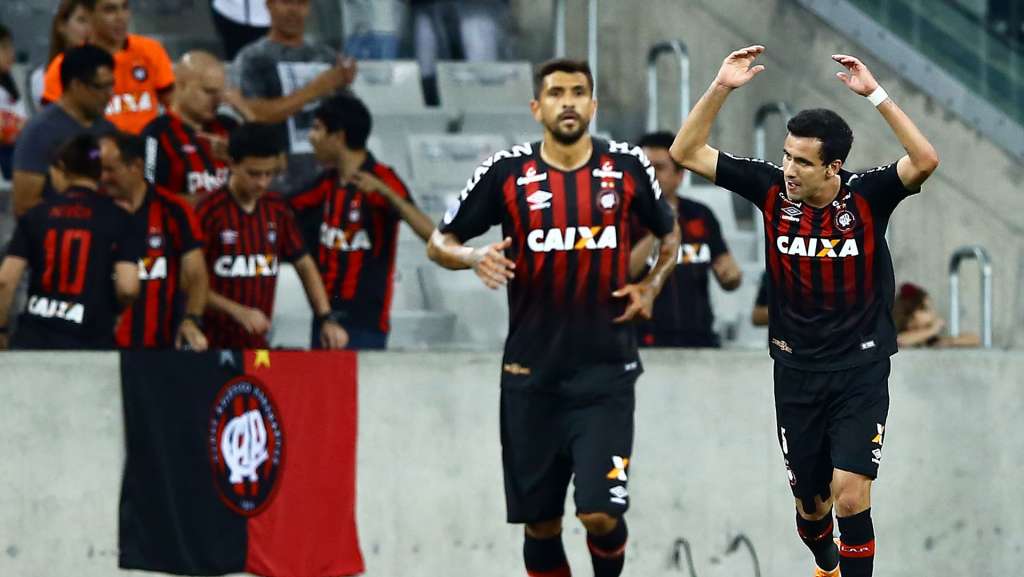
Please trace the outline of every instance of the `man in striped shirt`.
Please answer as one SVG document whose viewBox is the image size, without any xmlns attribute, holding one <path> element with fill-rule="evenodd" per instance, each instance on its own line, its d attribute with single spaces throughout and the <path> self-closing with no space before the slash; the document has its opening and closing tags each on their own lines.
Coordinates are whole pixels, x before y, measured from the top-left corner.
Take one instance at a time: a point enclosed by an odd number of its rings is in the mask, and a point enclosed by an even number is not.
<svg viewBox="0 0 1024 577">
<path fill-rule="evenodd" d="M 226 89 L 224 66 L 213 55 L 200 51 L 185 53 L 176 65 L 177 83 L 171 105 L 165 113 L 151 121 L 143 131 L 146 141 L 146 178 L 165 189 L 186 196 L 193 205 L 203 196 L 224 186 L 228 175 L 226 148 L 229 134 L 238 124 L 234 119 L 218 112 L 220 105 L 227 100 L 244 114 L 247 109 L 238 93 Z"/>
<path fill-rule="evenodd" d="M 869 98 L 907 152 L 895 163 L 862 172 L 849 172 L 843 168 L 854 137 L 846 121 L 828 109 L 803 110 L 788 122 L 781 168 L 761 159 L 736 158 L 706 144 L 714 120 L 731 91 L 744 85 L 765 68 L 753 62 L 765 49 L 753 45 L 728 55 L 712 84 L 688 116 L 669 151 L 677 163 L 753 202 L 763 213 L 768 274 L 770 352 L 775 362 L 775 400 L 779 439 L 796 502 L 798 534 L 814 555 L 818 577 L 866 577 L 872 574 L 875 545 L 870 505 L 870 487 L 878 472 L 889 402 L 887 382 L 891 355 L 897 351 L 896 334 L 891 313 L 895 290 L 893 268 L 885 237 L 888 220 L 898 203 L 914 193 L 939 165 L 934 147 L 881 87 L 864 64 L 847 54 L 831 57 L 846 69 L 836 75 L 854 93 Z M 833 542 L 833 503 L 839 526 L 839 546 Z"/>
<path fill-rule="evenodd" d="M 139 263 L 140 294 L 133 305 L 122 314 L 115 329 L 115 340 L 119 348 L 187 348 L 197 351 L 206 350 L 208 343 L 200 328 L 208 291 L 208 279 L 202 252 L 202 235 L 198 220 L 191 206 L 182 198 L 146 181 L 144 177 L 145 144 L 141 137 L 120 133 L 101 138 L 102 184 L 106 193 L 115 198 L 117 203 L 133 215 L 136 230 L 145 235 L 140 240 L 142 253 Z"/>
<path fill-rule="evenodd" d="M 391 167 L 380 163 L 365 149 L 372 122 L 368 109 L 357 97 L 341 95 L 326 101 L 316 109 L 310 140 L 319 162 L 328 168 L 288 199 L 307 233 L 308 245 L 316 248 L 316 258 L 335 314 L 349 333 L 351 349 L 385 349 L 387 343 L 399 225 L 404 219 L 425 242 L 434 228 L 432 221 L 417 207 L 404 183 Z M 320 326 L 313 322 L 313 348 L 318 347 Z"/>
<path fill-rule="evenodd" d="M 291 262 L 301 280 L 316 318 L 321 325 L 320 338 L 322 348 L 339 349 L 347 345 L 347 333 L 331 313 L 329 302 L 316 264 L 305 248 L 291 211 L 284 199 L 267 190 L 279 167 L 278 159 L 281 149 L 272 126 L 250 122 L 232 132 L 229 143 L 230 175 L 226 186 L 206 197 L 197 208 L 206 244 L 205 250 L 211 288 L 205 321 L 211 348 L 269 348 L 267 334 L 271 327 L 277 278 L 281 259 Z"/>
</svg>

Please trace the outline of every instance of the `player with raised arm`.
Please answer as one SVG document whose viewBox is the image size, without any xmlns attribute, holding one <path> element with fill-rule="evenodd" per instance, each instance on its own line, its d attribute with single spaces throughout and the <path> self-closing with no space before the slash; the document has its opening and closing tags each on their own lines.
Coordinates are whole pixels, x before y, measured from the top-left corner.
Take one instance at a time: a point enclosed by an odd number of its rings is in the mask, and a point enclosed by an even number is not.
<svg viewBox="0 0 1024 577">
<path fill-rule="evenodd" d="M 869 491 L 878 471 L 888 409 L 889 357 L 897 351 L 892 312 L 894 280 L 891 258 L 884 235 L 890 215 L 900 201 L 917 192 L 938 165 L 937 152 L 909 118 L 889 97 L 861 60 L 845 54 L 831 57 L 846 69 L 836 75 L 852 91 L 873 103 L 907 153 L 894 163 L 861 172 L 850 172 L 843 168 L 854 137 L 846 122 L 832 110 L 803 110 L 788 122 L 781 168 L 763 160 L 739 158 L 707 146 L 711 126 L 729 94 L 765 69 L 753 61 L 765 51 L 763 46 L 751 46 L 729 54 L 711 85 L 688 116 L 669 151 L 681 165 L 753 202 L 763 213 L 768 274 L 770 355 L 775 359 L 774 381 L 778 436 L 796 502 L 798 534 L 814 555 L 819 576 L 868 577 L 872 572 L 875 544 Z M 833 505 L 841 535 L 837 547 L 833 540 Z"/>
</svg>

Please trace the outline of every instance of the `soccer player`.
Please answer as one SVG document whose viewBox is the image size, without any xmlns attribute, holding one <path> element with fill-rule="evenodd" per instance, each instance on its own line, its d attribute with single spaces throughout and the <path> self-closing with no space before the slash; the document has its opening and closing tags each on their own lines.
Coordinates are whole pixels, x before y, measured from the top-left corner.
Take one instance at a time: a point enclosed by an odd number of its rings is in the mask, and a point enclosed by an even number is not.
<svg viewBox="0 0 1024 577">
<path fill-rule="evenodd" d="M 238 123 L 230 117 L 218 113 L 218 108 L 233 91 L 226 90 L 224 65 L 211 54 L 201 51 L 185 53 L 176 65 L 177 81 L 170 106 L 165 113 L 149 123 L 142 132 L 146 142 L 146 178 L 171 192 L 186 195 L 193 204 L 206 194 L 223 187 L 228 175 L 226 147 L 229 133 Z M 232 100 L 233 105 L 245 107 L 237 95 Z"/>
<path fill-rule="evenodd" d="M 171 62 L 161 42 L 148 37 L 128 33 L 131 19 L 129 0 L 91 0 L 91 28 L 89 42 L 108 52 L 115 59 L 113 93 L 106 107 L 106 118 L 119 129 L 136 135 L 156 116 L 160 105 L 169 106 L 169 98 L 174 86 L 174 75 Z M 55 102 L 61 97 L 63 85 L 60 72 L 63 55 L 58 55 L 49 65 L 44 77 L 43 102 Z"/>
<path fill-rule="evenodd" d="M 709 290 L 709 272 L 713 272 L 717 282 L 726 291 L 733 291 L 741 284 L 742 271 L 729 251 L 717 219 L 706 205 L 677 194 L 686 171 L 669 156 L 669 149 L 675 136 L 668 132 L 657 132 L 643 136 L 639 143 L 653 166 L 665 198 L 675 211 L 680 229 L 681 241 L 676 267 L 654 304 L 653 318 L 638 327 L 641 346 L 667 347 L 714 348 L 720 347 L 720 339 L 713 329 L 713 318 Z M 652 262 L 653 235 L 647 234 L 634 245 L 631 261 L 632 278 L 640 276 Z"/>
<path fill-rule="evenodd" d="M 544 141 L 519 145 L 497 153 L 477 168 L 459 197 L 459 204 L 447 213 L 428 244 L 428 257 L 448 269 L 472 269 L 488 288 L 509 287 L 510 320 L 501 376 L 501 432 L 508 522 L 526 524 L 523 555 L 530 576 L 563 577 L 571 575 L 561 540 L 564 499 L 570 478 L 574 476 L 576 513 L 584 527 L 596 577 L 618 576 L 622 571 L 627 534 L 624 517 L 629 501 L 627 488 L 633 433 L 634 385 L 642 369 L 638 356 L 634 319 L 650 317 L 654 299 L 675 265 L 679 241 L 673 213 L 662 195 L 653 170 L 641 148 L 589 136 L 588 125 L 597 107 L 590 70 L 586 62 L 555 59 L 539 67 L 531 111 L 544 130 Z M 644 280 L 629 285 L 630 223 L 634 215 L 661 240 L 658 260 Z M 500 223 L 504 240 L 474 249 L 463 244 Z"/>
<path fill-rule="evenodd" d="M 309 246 L 317 246 L 316 257 L 336 317 L 343 323 L 349 335 L 349 349 L 385 349 L 387 342 L 399 222 L 406 221 L 425 242 L 434 229 L 433 223 L 414 203 L 408 189 L 391 167 L 380 163 L 366 149 L 366 141 L 371 130 L 372 118 L 366 106 L 355 96 L 339 95 L 325 101 L 317 108 L 310 138 L 317 159 L 328 168 L 288 200 L 302 224 L 310 223 L 317 237 L 308 241 Z M 318 348 L 320 326 L 313 322 L 313 348 Z"/>
<path fill-rule="evenodd" d="M 228 183 L 224 188 L 207 196 L 197 207 L 206 249 L 204 254 L 211 279 L 205 326 L 211 348 L 268 348 L 267 334 L 272 319 L 277 276 L 281 259 L 291 262 L 300 278 L 314 313 L 322 328 L 319 335 L 322 348 L 339 349 L 347 344 L 347 333 L 331 313 L 329 301 L 315 262 L 306 251 L 292 213 L 285 200 L 267 189 L 278 169 L 281 149 L 273 126 L 251 122 L 232 131 L 229 142 L 230 172 Z"/>
<path fill-rule="evenodd" d="M 687 117 L 671 148 L 672 157 L 685 167 L 751 201 L 763 212 L 769 280 L 769 322 L 770 352 L 775 361 L 775 398 L 778 434 L 796 504 L 798 533 L 814 555 L 818 576 L 862 577 L 872 573 L 875 544 L 870 505 L 870 488 L 879 468 L 888 407 L 889 357 L 898 350 L 891 311 L 894 295 L 894 278 L 891 259 L 884 235 L 890 215 L 900 201 L 918 191 L 939 163 L 935 149 L 882 88 L 862 61 L 844 54 L 831 57 L 846 69 L 836 75 L 851 91 L 870 100 L 908 153 L 894 163 L 858 173 L 843 169 L 854 135 L 844 120 L 828 109 L 803 110 L 788 122 L 781 168 L 763 160 L 735 157 L 706 145 L 712 124 L 728 95 L 765 69 L 753 62 L 765 49 L 758 45 L 735 51 L 726 58 L 712 84 Z M 840 537 L 838 549 L 833 541 L 833 505 L 838 519 Z"/>
<path fill-rule="evenodd" d="M 27 266 L 31 269 L 28 304 L 19 321 L 11 346 L 20 349 L 112 349 L 114 344 L 113 329 L 116 315 L 138 295 L 139 287 L 138 260 L 141 246 L 130 216 L 110 198 L 97 192 L 101 169 L 99 145 L 94 135 L 82 134 L 73 138 L 60 149 L 51 170 L 51 178 L 59 194 L 34 207 L 20 219 L 0 269 L 0 348 L 7 348 L 8 316 L 16 287 Z"/>
<path fill-rule="evenodd" d="M 200 328 L 208 290 L 208 279 L 202 251 L 202 237 L 198 220 L 191 206 L 181 197 L 147 182 L 144 177 L 145 141 L 138 136 L 119 133 L 101 138 L 102 184 L 105 191 L 133 216 L 136 230 L 143 234 L 139 273 L 141 287 L 138 299 L 120 316 L 115 332 L 116 344 L 122 348 L 189 348 L 196 351 L 207 350 L 207 341 Z"/>
</svg>

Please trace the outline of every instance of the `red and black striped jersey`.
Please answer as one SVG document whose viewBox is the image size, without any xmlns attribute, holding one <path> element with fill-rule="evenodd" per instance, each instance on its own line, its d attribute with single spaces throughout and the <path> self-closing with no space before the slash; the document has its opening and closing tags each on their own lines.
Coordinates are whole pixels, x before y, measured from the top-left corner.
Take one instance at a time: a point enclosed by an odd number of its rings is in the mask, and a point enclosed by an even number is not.
<svg viewBox="0 0 1024 577">
<path fill-rule="evenodd" d="M 177 115 L 169 111 L 148 123 L 142 134 L 146 139 L 146 179 L 174 193 L 200 197 L 223 187 L 227 183 L 228 171 L 227 164 L 213 153 L 210 141 L 205 135 L 210 135 L 227 140 L 230 132 L 237 124 L 229 117 L 220 115 L 203 127 L 202 134 L 198 133 Z"/>
<path fill-rule="evenodd" d="M 317 243 L 315 253 L 332 309 L 337 312 L 343 325 L 388 332 L 390 328 L 389 318 L 393 287 L 393 277 L 401 217 L 390 202 L 379 193 L 362 191 L 351 185 L 340 185 L 337 170 L 323 172 L 311 185 L 289 198 L 289 203 L 298 215 L 301 223 L 313 215 L 317 221 Z M 404 183 L 390 167 L 376 162 L 371 155 L 361 168 L 377 177 L 404 199 L 413 202 L 410 194 Z"/>
<path fill-rule="evenodd" d="M 665 283 L 654 304 L 653 317 L 650 321 L 641 321 L 638 327 L 641 343 L 647 346 L 717 346 L 718 338 L 713 329 L 714 318 L 710 300 L 709 284 L 714 260 L 729 252 L 718 221 L 707 205 L 685 198 L 679 198 L 677 205 L 677 221 L 680 228 L 681 241 L 677 257 L 677 265 Z M 649 266 L 654 266 L 655 254 L 648 261 Z"/>
<path fill-rule="evenodd" d="M 890 216 L 899 202 L 915 192 L 907 190 L 899 179 L 895 163 L 862 172 L 840 171 L 841 186 L 835 201 L 821 209 L 788 199 L 782 169 L 762 160 L 739 158 L 720 152 L 715 183 L 748 199 L 762 211 L 765 231 L 765 247 L 769 292 L 769 336 L 771 356 L 783 364 L 807 370 L 838 370 L 876 361 L 896 353 L 896 333 L 891 314 L 895 288 L 891 256 L 884 236 Z"/>
<path fill-rule="evenodd" d="M 261 310 L 268 318 L 272 318 L 276 285 L 280 260 L 292 262 L 307 254 L 290 208 L 282 197 L 274 193 L 267 193 L 258 200 L 252 212 L 244 212 L 226 187 L 202 199 L 197 209 L 205 245 L 205 255 L 210 278 L 210 289 L 222 296 L 245 306 Z M 269 348 L 265 335 L 251 335 L 229 316 L 209 309 L 204 318 L 206 334 L 211 348 Z"/>
<path fill-rule="evenodd" d="M 445 215 L 439 231 L 453 234 L 462 242 L 482 234 L 493 225 L 501 225 L 503 234 L 513 240 L 505 254 L 516 263 L 515 276 L 509 283 L 510 320 L 504 355 L 505 376 L 521 377 L 524 386 L 550 387 L 568 373 L 586 366 L 621 363 L 625 370 L 639 369 L 635 327 L 631 324 L 615 324 L 611 321 L 625 312 L 626 300 L 612 297 L 612 292 L 628 283 L 628 266 L 631 247 L 631 216 L 636 215 L 641 223 L 659 237 L 670 233 L 674 227 L 673 212 L 663 198 L 652 168 L 640 147 L 594 138 L 591 158 L 578 170 L 562 171 L 546 165 L 540 153 L 540 143 L 526 143 L 498 153 L 478 167 L 459 196 L 459 203 Z"/>
<path fill-rule="evenodd" d="M 133 215 L 136 230 L 144 234 L 141 243 L 143 256 L 139 259 L 140 293 L 134 304 L 121 315 L 115 333 L 117 346 L 123 348 L 173 348 L 176 329 L 184 301 L 179 286 L 183 256 L 202 247 L 202 234 L 198 219 L 190 204 L 180 196 L 150 184 L 143 203 Z"/>
<path fill-rule="evenodd" d="M 32 331 L 39 334 L 57 333 L 59 342 L 78 342 L 82 348 L 112 348 L 114 323 L 118 310 L 113 280 L 115 262 L 125 261 L 135 263 L 140 255 L 140 238 L 128 213 L 114 204 L 113 199 L 82 188 L 70 188 L 63 193 L 46 200 L 29 211 L 20 219 L 8 249 L 8 254 L 26 259 L 31 270 L 28 304 L 19 321 L 19 330 Z"/>
</svg>

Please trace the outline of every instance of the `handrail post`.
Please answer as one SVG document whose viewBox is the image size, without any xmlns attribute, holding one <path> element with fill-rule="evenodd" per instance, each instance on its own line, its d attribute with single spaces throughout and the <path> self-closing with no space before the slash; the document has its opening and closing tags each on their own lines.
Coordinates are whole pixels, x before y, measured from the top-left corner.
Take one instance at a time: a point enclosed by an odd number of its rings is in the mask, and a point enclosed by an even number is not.
<svg viewBox="0 0 1024 577">
<path fill-rule="evenodd" d="M 657 62 L 663 54 L 670 53 L 674 55 L 679 67 L 680 100 L 679 105 L 679 126 L 684 121 L 690 111 L 690 89 L 689 85 L 690 63 L 687 47 L 681 40 L 671 40 L 653 44 L 648 52 L 647 63 L 647 84 L 648 106 L 647 131 L 652 132 L 658 130 L 659 109 L 658 98 L 658 77 Z M 691 181 L 690 172 L 686 171 L 682 187 L 689 188 Z"/>
<path fill-rule="evenodd" d="M 556 0 L 555 7 L 554 38 L 554 57 L 561 58 L 565 56 L 565 52 L 566 0 Z"/>
<path fill-rule="evenodd" d="M 774 114 L 779 115 L 786 124 L 793 115 L 792 109 L 786 101 L 776 101 L 766 103 L 759 107 L 755 113 L 754 122 L 754 157 L 763 160 L 767 160 L 766 130 L 765 125 L 769 117 Z M 758 218 L 757 212 L 751 204 L 757 247 L 757 257 L 763 256 L 765 251 L 764 240 L 763 220 Z"/>
<path fill-rule="evenodd" d="M 981 327 L 982 347 L 987 348 L 992 348 L 992 269 L 990 257 L 984 247 L 977 245 L 967 245 L 954 250 L 950 260 L 949 268 L 950 308 L 950 336 L 957 337 L 960 333 L 959 303 L 960 299 L 959 280 L 959 269 L 965 259 L 975 259 L 979 263 L 982 293 L 981 298 L 981 306 L 982 312 Z"/>
<path fill-rule="evenodd" d="M 598 95 L 598 76 L 599 72 L 598 53 L 598 0 L 588 0 L 588 62 L 591 69 L 592 79 L 593 84 L 592 89 L 592 95 L 595 100 Z M 590 131 L 592 134 L 597 132 L 598 128 L 598 114 L 595 113 L 590 124 Z"/>
</svg>

